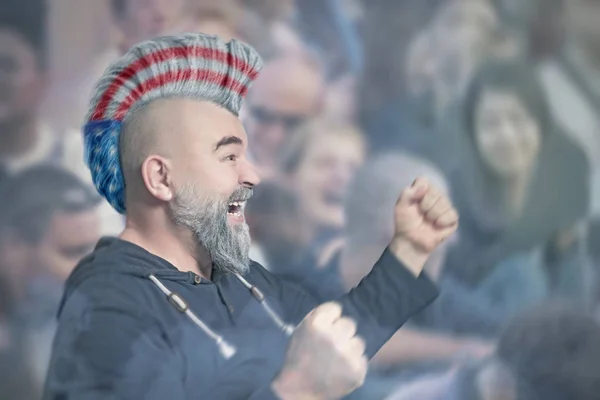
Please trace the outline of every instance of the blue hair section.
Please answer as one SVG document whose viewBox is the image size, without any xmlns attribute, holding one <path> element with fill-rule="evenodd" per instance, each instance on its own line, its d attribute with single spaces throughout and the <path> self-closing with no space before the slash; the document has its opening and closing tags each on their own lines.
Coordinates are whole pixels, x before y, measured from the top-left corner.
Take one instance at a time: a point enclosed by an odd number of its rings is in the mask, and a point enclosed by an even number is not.
<svg viewBox="0 0 600 400">
<path fill-rule="evenodd" d="M 90 121 L 83 127 L 85 154 L 85 161 L 91 172 L 93 182 L 97 190 L 111 205 L 119 213 L 124 214 L 125 210 L 124 180 L 120 164 L 119 147 L 119 141 L 122 124 L 120 120 L 101 120 L 97 121 Z"/>
</svg>

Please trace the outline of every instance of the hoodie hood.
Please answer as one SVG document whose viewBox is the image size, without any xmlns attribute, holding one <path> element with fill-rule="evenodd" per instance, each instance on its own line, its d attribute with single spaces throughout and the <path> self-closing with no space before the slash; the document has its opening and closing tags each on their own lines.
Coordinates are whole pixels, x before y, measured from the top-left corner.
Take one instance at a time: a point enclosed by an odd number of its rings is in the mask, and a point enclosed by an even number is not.
<svg viewBox="0 0 600 400">
<path fill-rule="evenodd" d="M 151 274 L 160 279 L 193 283 L 203 278 L 192 272 L 182 272 L 165 260 L 130 242 L 115 237 L 104 237 L 98 243 L 92 253 L 80 261 L 67 280 L 65 286 L 64 293 L 59 306 L 58 315 L 60 315 L 66 301 L 81 284 L 87 279 L 98 274 L 119 275 L 129 275 L 148 279 Z"/>
</svg>

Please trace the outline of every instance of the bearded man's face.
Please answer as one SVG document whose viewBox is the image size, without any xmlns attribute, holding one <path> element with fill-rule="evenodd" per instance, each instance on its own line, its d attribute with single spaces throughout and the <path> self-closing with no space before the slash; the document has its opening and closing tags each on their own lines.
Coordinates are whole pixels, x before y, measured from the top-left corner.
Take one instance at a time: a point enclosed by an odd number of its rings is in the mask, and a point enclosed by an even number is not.
<svg viewBox="0 0 600 400">
<path fill-rule="evenodd" d="M 194 236 L 199 256 L 206 251 L 217 271 L 244 273 L 249 267 L 250 237 L 244 214 L 246 202 L 251 197 L 253 188 L 261 182 L 254 166 L 246 156 L 248 138 L 241 122 L 235 114 L 213 103 L 184 98 L 169 98 L 153 101 L 145 108 L 138 121 L 133 121 L 131 132 L 150 132 L 146 138 L 131 138 L 130 145 L 139 147 L 150 146 L 152 152 L 157 152 L 146 157 L 142 166 L 146 187 L 156 200 L 168 204 L 168 215 L 175 225 L 189 230 Z M 125 150 L 124 168 L 135 173 L 140 167 L 135 162 L 135 152 L 129 158 Z"/>
</svg>

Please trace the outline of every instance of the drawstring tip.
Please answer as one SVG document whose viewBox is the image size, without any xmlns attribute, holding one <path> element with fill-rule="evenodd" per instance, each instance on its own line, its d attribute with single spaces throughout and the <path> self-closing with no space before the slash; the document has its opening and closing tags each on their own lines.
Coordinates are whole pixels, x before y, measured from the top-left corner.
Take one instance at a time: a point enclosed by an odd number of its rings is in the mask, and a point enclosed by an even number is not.
<svg viewBox="0 0 600 400">
<path fill-rule="evenodd" d="M 290 336 L 292 335 L 294 331 L 294 327 L 290 326 L 292 325 L 285 324 L 283 328 L 284 333 L 288 336 Z"/>
<path fill-rule="evenodd" d="M 234 356 L 236 352 L 236 348 L 228 343 L 224 341 L 220 341 L 218 344 L 219 350 L 221 354 L 225 359 L 229 359 Z"/>
</svg>

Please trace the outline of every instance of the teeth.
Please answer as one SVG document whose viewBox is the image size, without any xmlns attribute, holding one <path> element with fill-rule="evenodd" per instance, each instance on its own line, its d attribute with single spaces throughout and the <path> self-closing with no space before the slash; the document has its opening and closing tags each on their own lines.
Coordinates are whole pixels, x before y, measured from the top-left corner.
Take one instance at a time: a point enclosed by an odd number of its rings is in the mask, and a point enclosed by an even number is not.
<svg viewBox="0 0 600 400">
<path fill-rule="evenodd" d="M 230 202 L 229 205 L 232 206 L 238 207 L 238 209 L 235 214 L 241 214 L 244 212 L 246 205 L 246 201 L 236 201 L 234 202 Z"/>
</svg>

